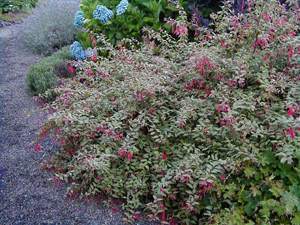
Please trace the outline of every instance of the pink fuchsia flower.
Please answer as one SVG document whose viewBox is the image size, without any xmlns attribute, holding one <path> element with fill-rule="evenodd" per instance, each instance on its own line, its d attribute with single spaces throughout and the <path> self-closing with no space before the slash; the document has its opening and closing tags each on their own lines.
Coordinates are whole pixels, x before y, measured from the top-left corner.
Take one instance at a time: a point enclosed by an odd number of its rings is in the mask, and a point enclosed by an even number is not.
<svg viewBox="0 0 300 225">
<path fill-rule="evenodd" d="M 291 107 L 288 111 L 289 116 L 293 116 L 294 115 L 294 111 Z"/>
<path fill-rule="evenodd" d="M 167 156 L 164 151 L 162 154 L 162 157 L 163 159 L 167 159 Z"/>
<path fill-rule="evenodd" d="M 174 33 L 177 37 L 180 33 L 177 27 Z"/>
<path fill-rule="evenodd" d="M 69 66 L 68 69 L 72 74 L 73 72 L 74 74 L 75 70 L 73 66 Z"/>
<path fill-rule="evenodd" d="M 128 152 L 127 157 L 128 161 L 130 161 L 132 157 L 132 156 L 131 152 Z"/>
<path fill-rule="evenodd" d="M 217 107 L 217 111 L 220 113 L 221 112 L 221 108 L 220 101 Z"/>
<path fill-rule="evenodd" d="M 292 140 L 295 138 L 295 132 L 293 128 L 289 129 L 288 128 L 288 133 L 289 133 Z"/>
<path fill-rule="evenodd" d="M 133 219 L 135 220 L 135 221 L 140 219 L 138 215 L 134 215 Z"/>
<path fill-rule="evenodd" d="M 221 177 L 221 180 L 226 180 L 226 178 L 223 174 Z"/>
<path fill-rule="evenodd" d="M 186 27 L 179 27 L 181 28 L 180 31 L 180 32 L 182 35 L 186 35 L 187 34 L 187 30 Z"/>
<path fill-rule="evenodd" d="M 90 57 L 91 60 L 95 62 L 96 60 L 97 62 L 97 55 L 94 55 Z"/>
<path fill-rule="evenodd" d="M 36 152 L 40 150 L 41 148 L 41 146 L 37 145 L 34 147 L 34 151 Z"/>
</svg>

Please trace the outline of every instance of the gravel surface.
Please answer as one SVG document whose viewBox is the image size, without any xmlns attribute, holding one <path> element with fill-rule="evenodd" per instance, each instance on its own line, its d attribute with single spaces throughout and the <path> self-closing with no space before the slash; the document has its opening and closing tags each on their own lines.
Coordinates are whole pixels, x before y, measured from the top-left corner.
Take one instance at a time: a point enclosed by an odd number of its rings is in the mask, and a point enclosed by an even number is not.
<svg viewBox="0 0 300 225">
<path fill-rule="evenodd" d="M 65 196 L 68 184 L 58 185 L 48 180 L 54 175 L 49 171 L 39 169 L 39 165 L 49 156 L 49 152 L 57 149 L 56 145 L 48 139 L 44 140 L 42 150 L 38 152 L 34 152 L 32 142 L 37 138 L 36 133 L 39 129 L 38 120 L 43 120 L 44 115 L 40 113 L 30 113 L 41 107 L 35 103 L 26 88 L 25 80 L 27 71 L 31 65 L 42 59 L 42 56 L 34 54 L 22 48 L 16 40 L 14 35 L 14 31 L 17 25 L 12 25 L 8 27 L 0 28 L 0 143 L 0 224 L 50 224 L 123 224 L 122 219 L 124 215 L 121 210 L 113 212 L 111 208 L 106 207 L 100 200 L 94 199 L 92 203 L 85 202 L 81 199 L 71 200 Z M 142 219 L 134 223 L 142 225 L 159 224 Z"/>
</svg>

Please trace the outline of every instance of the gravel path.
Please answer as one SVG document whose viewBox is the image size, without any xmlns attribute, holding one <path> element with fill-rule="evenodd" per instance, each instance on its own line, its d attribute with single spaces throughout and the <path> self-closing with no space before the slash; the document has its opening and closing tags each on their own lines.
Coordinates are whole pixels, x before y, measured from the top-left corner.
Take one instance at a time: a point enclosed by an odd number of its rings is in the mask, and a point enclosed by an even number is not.
<svg viewBox="0 0 300 225">
<path fill-rule="evenodd" d="M 29 52 L 21 48 L 14 36 L 15 25 L 3 28 L 0 28 L 0 143 L 0 224 L 42 224 L 46 225 L 55 224 L 124 224 L 121 218 L 125 215 L 119 210 L 113 213 L 111 208 L 107 208 L 100 200 L 96 199 L 91 203 L 86 203 L 81 199 L 69 200 L 65 195 L 68 184 L 57 185 L 49 180 L 52 176 L 51 171 L 40 170 L 39 166 L 43 160 L 49 157 L 49 152 L 54 150 L 58 147 L 48 139 L 44 141 L 42 150 L 38 152 L 33 151 L 32 141 L 36 140 L 36 133 L 39 128 L 36 120 L 43 120 L 43 115 L 38 113 L 30 114 L 41 106 L 35 104 L 26 88 L 25 81 L 28 68 L 43 57 Z M 141 219 L 134 224 L 146 225 L 158 224 Z"/>
</svg>

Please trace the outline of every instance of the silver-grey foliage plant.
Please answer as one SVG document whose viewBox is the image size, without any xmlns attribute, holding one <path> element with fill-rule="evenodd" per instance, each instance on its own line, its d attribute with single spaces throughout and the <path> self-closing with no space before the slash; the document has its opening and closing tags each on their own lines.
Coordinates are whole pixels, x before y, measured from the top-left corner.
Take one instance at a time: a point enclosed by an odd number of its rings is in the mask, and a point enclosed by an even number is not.
<svg viewBox="0 0 300 225">
<path fill-rule="evenodd" d="M 74 14 L 79 9 L 80 1 L 78 0 L 43 0 L 39 6 L 35 8 L 30 16 L 26 18 L 21 26 L 18 31 L 18 38 L 21 43 L 26 47 L 35 52 L 40 53 L 44 55 L 49 55 L 58 49 L 66 45 L 71 44 L 75 40 L 76 36 L 76 29 L 73 24 Z"/>
</svg>

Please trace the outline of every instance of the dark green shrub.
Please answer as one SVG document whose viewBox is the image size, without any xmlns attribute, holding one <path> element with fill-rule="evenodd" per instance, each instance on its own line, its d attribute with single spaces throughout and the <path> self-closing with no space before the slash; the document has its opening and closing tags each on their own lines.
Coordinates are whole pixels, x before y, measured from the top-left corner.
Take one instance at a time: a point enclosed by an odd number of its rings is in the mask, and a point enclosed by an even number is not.
<svg viewBox="0 0 300 225">
<path fill-rule="evenodd" d="M 248 1 L 248 13 L 235 15 L 230 2 L 226 1 L 221 12 L 211 15 L 214 22 L 215 31 L 199 27 L 199 38 L 194 42 L 188 42 L 186 13 L 182 10 L 178 20 L 169 20 L 171 25 L 178 34 L 179 40 L 174 39 L 166 31 L 157 32 L 145 29 L 145 43 L 138 49 L 124 47 L 129 40 L 124 40 L 116 50 L 103 35 L 96 38 L 104 46 L 96 49 L 109 52 L 108 57 L 102 57 L 96 62 L 75 62 L 74 66 L 79 66 L 78 76 L 53 90 L 60 96 L 43 109 L 50 113 L 39 134 L 39 139 L 48 133 L 62 145 L 55 156 L 44 167 L 56 170 L 54 180 L 70 182 L 69 195 L 73 198 L 77 192 L 87 199 L 104 194 L 112 198 L 120 198 L 126 201 L 123 206 L 129 216 L 125 220 L 134 221 L 141 210 L 147 210 L 150 218 L 159 220 L 164 224 L 244 224 L 299 224 L 299 161 L 300 99 L 299 38 L 295 33 L 299 28 L 299 6 L 296 2 L 287 8 L 274 1 Z"/>
<path fill-rule="evenodd" d="M 73 59 L 73 58 L 69 51 L 69 47 L 67 46 L 56 52 L 50 56 L 43 59 L 34 65 L 30 67 L 26 80 L 26 83 L 30 91 L 33 96 L 38 95 L 40 95 L 45 93 L 47 89 L 57 86 L 58 82 L 57 76 L 54 73 L 56 67 L 62 63 L 67 61 Z M 48 96 L 53 99 L 53 96 Z"/>
<path fill-rule="evenodd" d="M 71 44 L 75 40 L 76 36 L 76 30 L 73 24 L 74 13 L 78 10 L 80 2 L 79 0 L 44 0 L 39 6 L 34 9 L 30 16 L 25 19 L 18 30 L 18 40 L 26 47 L 30 50 L 34 52 L 40 53 L 44 55 L 49 55 L 64 46 Z"/>
</svg>

